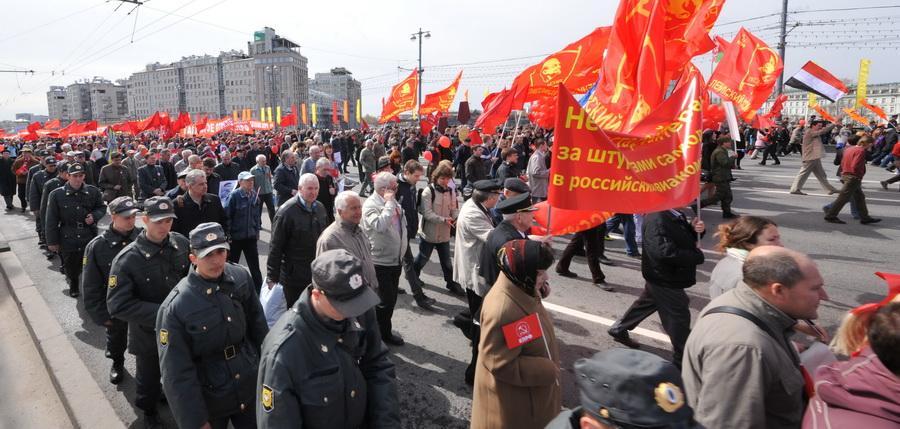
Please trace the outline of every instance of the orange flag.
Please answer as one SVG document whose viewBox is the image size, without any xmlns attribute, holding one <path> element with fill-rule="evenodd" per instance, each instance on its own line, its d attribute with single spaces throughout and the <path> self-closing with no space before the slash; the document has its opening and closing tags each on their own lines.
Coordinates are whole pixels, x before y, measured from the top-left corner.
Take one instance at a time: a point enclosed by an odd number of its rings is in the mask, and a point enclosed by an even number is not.
<svg viewBox="0 0 900 429">
<path fill-rule="evenodd" d="M 884 110 L 877 106 L 869 103 L 865 99 L 859 100 L 859 104 L 874 113 L 879 117 L 887 121 L 887 116 Z M 45 127 L 46 129 L 46 124 Z"/>
<path fill-rule="evenodd" d="M 665 61 L 667 73 L 672 77 L 676 76 L 687 63 L 695 56 L 711 51 L 717 46 L 709 36 L 709 32 L 712 28 L 720 13 L 725 0 L 685 1 L 665 1 Z"/>
<path fill-rule="evenodd" d="M 708 88 L 721 96 L 723 100 L 732 102 L 745 121 L 750 122 L 756 114 L 756 110 L 767 100 L 783 68 L 783 63 L 777 52 L 768 46 L 761 40 L 742 27 L 725 51 L 723 59 L 719 63 L 710 78 Z"/>
<path fill-rule="evenodd" d="M 440 91 L 426 95 L 424 100 L 419 110 L 419 115 L 424 116 L 436 112 L 448 112 L 455 98 L 462 75 L 462 69 L 451 84 L 446 88 Z"/>
<path fill-rule="evenodd" d="M 306 103 L 301 103 L 301 115 L 302 123 L 307 126 L 308 122 L 307 111 L 307 107 Z"/>
<path fill-rule="evenodd" d="M 836 120 L 834 117 L 817 104 L 813 106 L 813 108 L 820 116 L 823 119 L 831 122 L 835 122 Z"/>
<path fill-rule="evenodd" d="M 585 93 L 597 81 L 602 59 L 610 37 L 611 27 L 598 27 L 589 34 L 545 58 L 539 63 L 528 67 L 515 78 L 514 85 L 520 88 L 528 88 L 524 101 L 528 102 L 547 97 L 556 97 L 558 84 L 563 84 L 571 91 L 577 93 Z"/>
<path fill-rule="evenodd" d="M 343 118 L 344 122 L 349 124 L 349 101 L 345 99 L 344 101 L 343 99 Z"/>
<path fill-rule="evenodd" d="M 585 104 L 585 110 L 596 125 L 605 130 L 629 130 L 646 116 L 662 101 L 668 84 L 664 79 L 665 71 L 665 12 L 662 1 L 622 0 L 619 5 L 611 32 L 605 57 L 599 71 L 599 78 L 596 88 Z"/>
<path fill-rule="evenodd" d="M 416 105 L 418 82 L 418 73 L 414 70 L 410 75 L 394 86 L 392 88 L 390 96 L 384 104 L 379 123 L 384 123 L 404 112 L 412 110 Z"/>
<path fill-rule="evenodd" d="M 866 118 L 862 116 L 855 110 L 851 108 L 844 108 L 843 111 L 852 119 L 863 125 L 869 126 L 869 122 Z"/>
</svg>

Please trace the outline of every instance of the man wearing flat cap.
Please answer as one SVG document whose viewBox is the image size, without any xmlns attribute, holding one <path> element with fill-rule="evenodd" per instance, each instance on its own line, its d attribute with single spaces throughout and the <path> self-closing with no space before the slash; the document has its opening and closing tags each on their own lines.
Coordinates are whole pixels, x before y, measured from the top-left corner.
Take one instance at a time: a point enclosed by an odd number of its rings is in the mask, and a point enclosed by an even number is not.
<svg viewBox="0 0 900 429">
<path fill-rule="evenodd" d="M 129 334 L 128 351 L 135 356 L 136 370 L 135 377 L 136 385 L 135 406 L 143 411 L 145 427 L 160 427 L 160 422 L 156 408 L 162 393 L 158 354 L 155 334 L 156 318 L 160 305 L 177 283 L 188 274 L 190 262 L 188 256 L 190 250 L 188 239 L 182 235 L 170 230 L 175 216 L 173 202 L 165 197 L 152 197 L 145 201 L 142 219 L 145 229 L 113 259 L 107 284 L 107 306 L 111 317 L 127 321 Z"/>
<path fill-rule="evenodd" d="M 156 319 L 157 347 L 159 355 L 163 389 L 177 424 L 182 428 L 225 428 L 230 423 L 236 429 L 255 429 L 255 392 L 260 349 L 268 328 L 252 276 L 245 267 L 226 261 L 230 247 L 224 229 L 217 223 L 202 223 L 190 232 L 190 260 L 194 265 L 185 278 L 181 279 L 160 306 Z"/>
<path fill-rule="evenodd" d="M 388 350 L 382 342 L 374 310 L 380 299 L 366 281 L 360 260 L 344 249 L 322 251 L 312 263 L 312 281 L 291 309 L 283 314 L 263 343 L 257 386 L 257 423 L 260 428 L 302 427 L 307 428 L 400 428 L 399 405 L 394 365 L 388 357 Z"/>
<path fill-rule="evenodd" d="M 64 271 L 69 287 L 69 296 L 74 297 L 79 296 L 79 280 L 82 270 L 82 260 L 85 247 L 98 233 L 98 222 L 106 213 L 106 205 L 103 203 L 100 190 L 93 186 L 84 183 L 85 177 L 84 165 L 73 163 L 67 166 L 69 178 L 65 185 L 51 192 L 47 200 L 46 217 L 44 226 L 48 250 L 61 253 L 63 259 Z"/>
<path fill-rule="evenodd" d="M 626 429 L 653 428 L 690 429 L 703 427 L 694 421 L 692 409 L 687 405 L 679 370 L 671 363 L 648 352 L 618 348 L 597 353 L 589 359 L 581 358 L 574 364 L 575 380 L 578 386 L 581 406 L 563 412 L 547 425 L 546 429 L 607 429 L 617 428 Z"/>
<path fill-rule="evenodd" d="M 112 222 L 108 229 L 90 241 L 85 250 L 81 281 L 85 309 L 95 324 L 105 327 L 106 333 L 106 355 L 113 361 L 108 380 L 113 384 L 117 384 L 122 380 L 124 373 L 124 354 L 127 343 L 127 322 L 111 317 L 107 307 L 106 296 L 108 279 L 113 259 L 127 245 L 135 240 L 143 229 L 135 227 L 136 215 L 140 209 L 131 197 L 118 197 L 109 203 L 108 207 Z"/>
</svg>

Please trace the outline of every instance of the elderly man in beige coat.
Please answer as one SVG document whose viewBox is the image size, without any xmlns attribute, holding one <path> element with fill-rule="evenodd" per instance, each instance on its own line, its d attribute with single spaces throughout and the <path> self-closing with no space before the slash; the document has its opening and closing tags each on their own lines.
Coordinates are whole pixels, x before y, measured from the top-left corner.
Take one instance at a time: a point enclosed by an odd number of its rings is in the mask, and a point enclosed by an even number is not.
<svg viewBox="0 0 900 429">
<path fill-rule="evenodd" d="M 820 301 L 828 298 L 823 286 L 823 280 L 814 262 L 802 253 L 775 246 L 760 246 L 751 251 L 743 266 L 743 283 L 711 301 L 701 314 L 687 341 L 682 372 L 688 403 L 694 410 L 696 421 L 709 428 L 750 429 L 760 428 L 775 429 L 799 428 L 804 414 L 804 382 L 797 352 L 791 343 L 790 338 L 798 321 L 815 319 Z"/>
<path fill-rule="evenodd" d="M 824 149 L 821 136 L 830 133 L 835 126 L 841 122 L 840 116 L 835 122 L 826 126 L 824 125 L 827 121 L 818 120 L 813 122 L 810 129 L 803 134 L 801 155 L 802 163 L 801 169 L 795 178 L 790 189 L 790 194 L 801 195 L 807 195 L 801 190 L 811 172 L 816 178 L 824 189 L 830 194 L 838 193 L 838 190 L 828 182 L 821 160 L 824 156 Z"/>
</svg>

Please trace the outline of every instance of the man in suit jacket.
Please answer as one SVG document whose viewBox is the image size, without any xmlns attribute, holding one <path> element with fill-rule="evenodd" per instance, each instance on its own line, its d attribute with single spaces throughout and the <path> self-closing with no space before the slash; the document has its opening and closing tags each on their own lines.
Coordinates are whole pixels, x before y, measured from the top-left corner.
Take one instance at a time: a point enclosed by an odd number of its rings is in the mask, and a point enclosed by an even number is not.
<svg viewBox="0 0 900 429">
<path fill-rule="evenodd" d="M 671 209 L 645 215 L 642 231 L 642 273 L 645 280 L 645 286 L 643 292 L 620 319 L 607 331 L 616 341 L 634 349 L 640 345 L 628 336 L 628 331 L 633 329 L 647 317 L 658 311 L 664 329 L 669 336 L 673 346 L 673 363 L 680 368 L 685 344 L 690 331 L 691 317 L 689 307 L 689 299 L 684 289 L 693 286 L 696 282 L 696 267 L 704 262 L 704 256 L 698 245 L 699 236 L 705 232 L 705 224 L 696 217 L 689 223 L 681 211 Z"/>
</svg>

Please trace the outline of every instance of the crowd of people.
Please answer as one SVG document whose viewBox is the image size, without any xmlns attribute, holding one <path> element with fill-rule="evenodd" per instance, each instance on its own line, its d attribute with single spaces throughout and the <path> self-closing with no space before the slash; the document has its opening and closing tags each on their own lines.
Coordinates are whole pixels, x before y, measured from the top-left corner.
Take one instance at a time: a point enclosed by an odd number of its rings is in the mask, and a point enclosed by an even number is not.
<svg viewBox="0 0 900 429">
<path fill-rule="evenodd" d="M 618 213 L 598 225 L 573 235 L 557 259 L 547 237 L 533 233 L 535 204 L 547 198 L 553 131 L 532 127 L 487 134 L 475 145 L 454 126 L 422 136 L 417 129 L 397 126 L 375 130 L 262 132 L 251 136 L 224 133 L 211 137 L 122 136 L 113 144 L 105 136 L 5 143 L 0 160 L 0 190 L 8 210 L 32 211 L 39 244 L 52 261 L 59 257 L 70 297 L 81 297 L 92 322 L 105 328 L 110 383 L 122 382 L 126 349 L 135 357 L 135 402 L 147 427 L 161 427 L 158 404 L 165 397 L 179 428 L 400 427 L 402 415 L 391 349 L 406 344 L 391 323 L 404 278 L 416 305 L 424 311 L 438 312 L 421 275 L 436 249 L 444 289 L 468 304 L 452 321 L 471 343 L 471 358 L 462 379 L 473 388 L 472 428 L 542 428 L 671 427 L 752 428 L 841 427 L 839 422 L 865 422 L 866 429 L 900 425 L 900 308 L 895 277 L 890 297 L 849 321 L 855 328 L 840 330 L 834 341 L 850 360 L 806 369 L 791 335 L 797 333 L 827 344 L 831 339 L 815 321 L 820 301 L 829 299 L 815 263 L 806 255 L 783 247 L 774 221 L 732 212 L 731 172 L 746 155 L 766 161 L 799 151 L 803 166 L 789 192 L 799 195 L 810 172 L 838 199 L 824 209 L 826 222 L 843 223 L 837 216 L 847 202 L 863 225 L 880 221 L 869 216 L 860 184 L 868 162 L 898 171 L 883 187 L 900 180 L 896 118 L 885 127 L 851 130 L 813 118 L 790 129 L 744 130 L 738 144 L 725 129 L 704 132 L 703 165 L 710 195 L 697 207 L 641 214 Z M 611 230 L 622 231 L 628 256 L 640 260 L 644 291 L 607 332 L 623 348 L 608 350 L 575 363 L 576 386 L 560 385 L 560 356 L 552 317 L 541 302 L 552 293 L 548 273 L 577 278 L 569 268 L 575 254 L 585 254 L 593 285 L 612 293 L 601 267 L 614 263 L 604 255 L 606 238 Z M 698 245 L 707 228 L 695 211 L 719 202 L 726 222 L 716 232 L 723 255 L 709 278 L 711 301 L 692 326 L 687 291 L 706 257 Z M 657 311 L 674 350 L 671 362 L 644 351 L 628 333 Z M 821 163 L 829 138 L 839 144 L 840 190 L 829 183 Z M 271 224 L 268 254 L 261 265 L 259 248 L 264 208 Z M 564 389 L 578 389 L 581 407 L 563 412 L 560 400 Z M 514 324 L 521 343 L 512 345 L 505 328 Z M 280 305 L 263 307 L 259 296 L 276 296 Z"/>
</svg>

